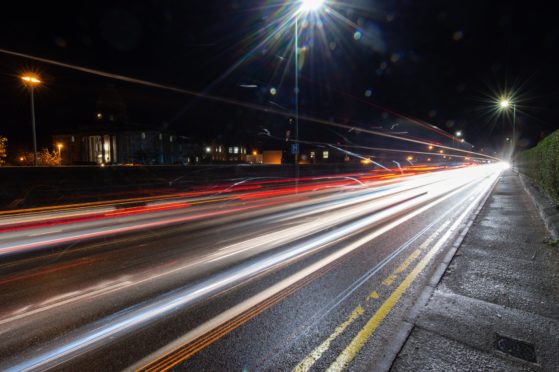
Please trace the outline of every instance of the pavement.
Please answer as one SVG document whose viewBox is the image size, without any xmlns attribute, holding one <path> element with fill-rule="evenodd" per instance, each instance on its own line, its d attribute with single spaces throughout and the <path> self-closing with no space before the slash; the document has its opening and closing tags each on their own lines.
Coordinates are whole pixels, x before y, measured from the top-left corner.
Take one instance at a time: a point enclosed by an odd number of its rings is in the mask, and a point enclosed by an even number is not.
<svg viewBox="0 0 559 372">
<path fill-rule="evenodd" d="M 502 371 L 559 371 L 559 266 L 559 247 L 550 243 L 548 230 L 533 201 L 524 188 L 518 175 L 509 171 L 504 173 L 476 218 L 449 265 L 440 280 L 425 289 L 433 293 L 424 305 L 418 304 L 414 315 L 407 320 L 413 324 L 412 330 L 391 366 L 391 371 L 477 371 L 481 370 Z"/>
</svg>

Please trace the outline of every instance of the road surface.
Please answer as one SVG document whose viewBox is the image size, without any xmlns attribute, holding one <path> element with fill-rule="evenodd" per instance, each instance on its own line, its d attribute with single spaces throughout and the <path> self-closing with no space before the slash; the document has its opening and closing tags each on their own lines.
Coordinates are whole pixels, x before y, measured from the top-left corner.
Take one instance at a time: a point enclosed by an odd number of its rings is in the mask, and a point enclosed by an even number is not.
<svg viewBox="0 0 559 372">
<path fill-rule="evenodd" d="M 0 370 L 116 370 L 129 369 L 152 370 L 342 370 L 369 370 L 388 366 L 397 346 L 398 331 L 429 278 L 503 169 L 500 163 L 405 175 L 352 175 L 306 179 L 299 182 L 253 180 L 206 192 L 177 195 L 150 200 L 98 203 L 2 213 L 0 220 Z"/>
</svg>

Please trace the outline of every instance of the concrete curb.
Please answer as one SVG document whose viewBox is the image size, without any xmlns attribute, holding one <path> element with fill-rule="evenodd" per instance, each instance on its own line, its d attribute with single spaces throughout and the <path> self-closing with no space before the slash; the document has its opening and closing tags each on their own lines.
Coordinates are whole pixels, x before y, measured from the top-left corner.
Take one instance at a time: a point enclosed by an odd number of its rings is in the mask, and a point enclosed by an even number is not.
<svg viewBox="0 0 559 372">
<path fill-rule="evenodd" d="M 387 346 L 385 354 L 382 359 L 377 362 L 374 371 L 389 371 L 394 363 L 398 355 L 404 346 L 415 326 L 415 322 L 419 316 L 422 310 L 427 304 L 431 298 L 437 286 L 441 280 L 460 246 L 461 246 L 472 225 L 485 205 L 502 176 L 501 174 L 494 183 L 480 202 L 475 210 L 464 223 L 463 227 L 458 234 L 451 247 L 434 271 L 431 277 L 414 304 L 411 309 L 408 318 L 404 320 L 403 324 L 391 343 Z"/>
<path fill-rule="evenodd" d="M 550 233 L 552 239 L 559 239 L 559 204 L 556 203 L 548 196 L 529 178 L 519 173 L 519 178 L 525 190 L 531 198 L 545 223 L 546 227 Z"/>
</svg>

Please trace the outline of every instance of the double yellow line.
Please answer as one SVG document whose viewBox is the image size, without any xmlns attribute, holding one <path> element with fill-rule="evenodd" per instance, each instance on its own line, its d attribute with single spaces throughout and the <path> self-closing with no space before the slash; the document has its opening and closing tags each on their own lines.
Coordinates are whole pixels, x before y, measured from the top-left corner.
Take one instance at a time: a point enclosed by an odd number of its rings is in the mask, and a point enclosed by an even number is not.
<svg viewBox="0 0 559 372">
<path fill-rule="evenodd" d="M 411 283 L 424 268 L 420 263 L 425 261 L 425 266 L 435 253 L 431 249 L 432 255 L 427 254 L 417 266 L 383 304 L 363 329 L 359 333 L 330 367 L 332 371 L 338 370 L 349 364 L 382 321 L 389 313 Z M 294 372 L 306 372 L 316 363 L 329 348 L 334 339 L 336 338 L 365 312 L 362 305 L 358 305 L 352 312 L 346 321 L 341 324 L 325 341 L 316 348 L 294 368 Z M 449 225 L 450 221 L 446 221 L 423 243 L 415 250 L 387 277 L 383 280 L 382 284 L 387 287 L 391 286 L 401 273 L 403 273 L 440 234 Z M 375 290 L 366 297 L 366 302 L 370 302 L 379 298 L 379 293 Z M 404 282 L 408 285 L 403 286 Z"/>
<path fill-rule="evenodd" d="M 163 355 L 137 370 L 142 372 L 167 371 L 215 342 L 234 330 L 286 298 L 292 294 L 340 264 L 339 260 L 330 264 L 279 292 L 241 314 L 231 319 L 225 323 L 196 339 L 188 342 L 177 348 Z"/>
<path fill-rule="evenodd" d="M 437 255 L 441 248 L 456 231 L 464 220 L 478 203 L 487 193 L 483 192 L 468 204 L 469 200 L 463 201 L 467 205 L 459 216 L 438 241 L 432 245 L 435 240 L 451 222 L 447 221 L 442 225 L 425 241 L 413 252 L 409 255 L 399 267 L 383 281 L 383 285 L 390 286 L 396 280 L 398 275 L 406 270 L 410 264 L 418 258 L 422 252 L 432 246 L 411 271 L 381 305 L 378 309 L 328 368 L 327 372 L 336 372 L 346 369 L 352 362 L 383 321 L 387 317 L 404 294 L 433 258 Z M 309 354 L 304 360 L 295 367 L 294 371 L 299 372 L 308 371 L 326 350 L 324 343 Z M 360 304 L 344 324 L 355 321 L 359 316 L 354 316 L 355 312 L 362 306 Z M 367 298 L 368 301 L 379 297 L 377 292 L 373 291 Z M 494 180 L 489 185 L 494 185 Z M 349 327 L 348 323 L 344 329 Z"/>
</svg>

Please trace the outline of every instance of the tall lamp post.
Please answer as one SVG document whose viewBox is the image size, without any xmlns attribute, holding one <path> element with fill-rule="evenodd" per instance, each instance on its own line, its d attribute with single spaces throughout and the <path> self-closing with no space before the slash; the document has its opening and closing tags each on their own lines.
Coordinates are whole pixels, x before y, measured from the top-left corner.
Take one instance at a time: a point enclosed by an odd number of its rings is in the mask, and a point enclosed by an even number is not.
<svg viewBox="0 0 559 372">
<path fill-rule="evenodd" d="M 294 21 L 295 21 L 294 53 L 295 73 L 295 140 L 296 144 L 295 149 L 295 165 L 298 166 L 300 149 L 299 146 L 299 19 L 300 15 L 318 11 L 323 5 L 325 0 L 301 0 L 299 7 L 296 12 Z"/>
<path fill-rule="evenodd" d="M 22 76 L 21 75 L 21 79 L 27 87 L 29 87 L 30 92 L 31 112 L 32 131 L 33 141 L 33 166 L 37 167 L 37 149 L 36 128 L 35 119 L 34 96 L 34 90 L 35 86 L 37 86 L 42 83 L 42 82 L 38 76 L 34 74 L 26 74 Z"/>
<path fill-rule="evenodd" d="M 499 105 L 502 110 L 508 110 L 511 106 L 513 111 L 512 130 L 513 128 L 511 145 L 512 149 L 512 153 L 514 153 L 516 145 L 516 131 L 515 127 L 516 115 L 516 104 L 510 100 L 505 98 L 500 100 Z"/>
</svg>

